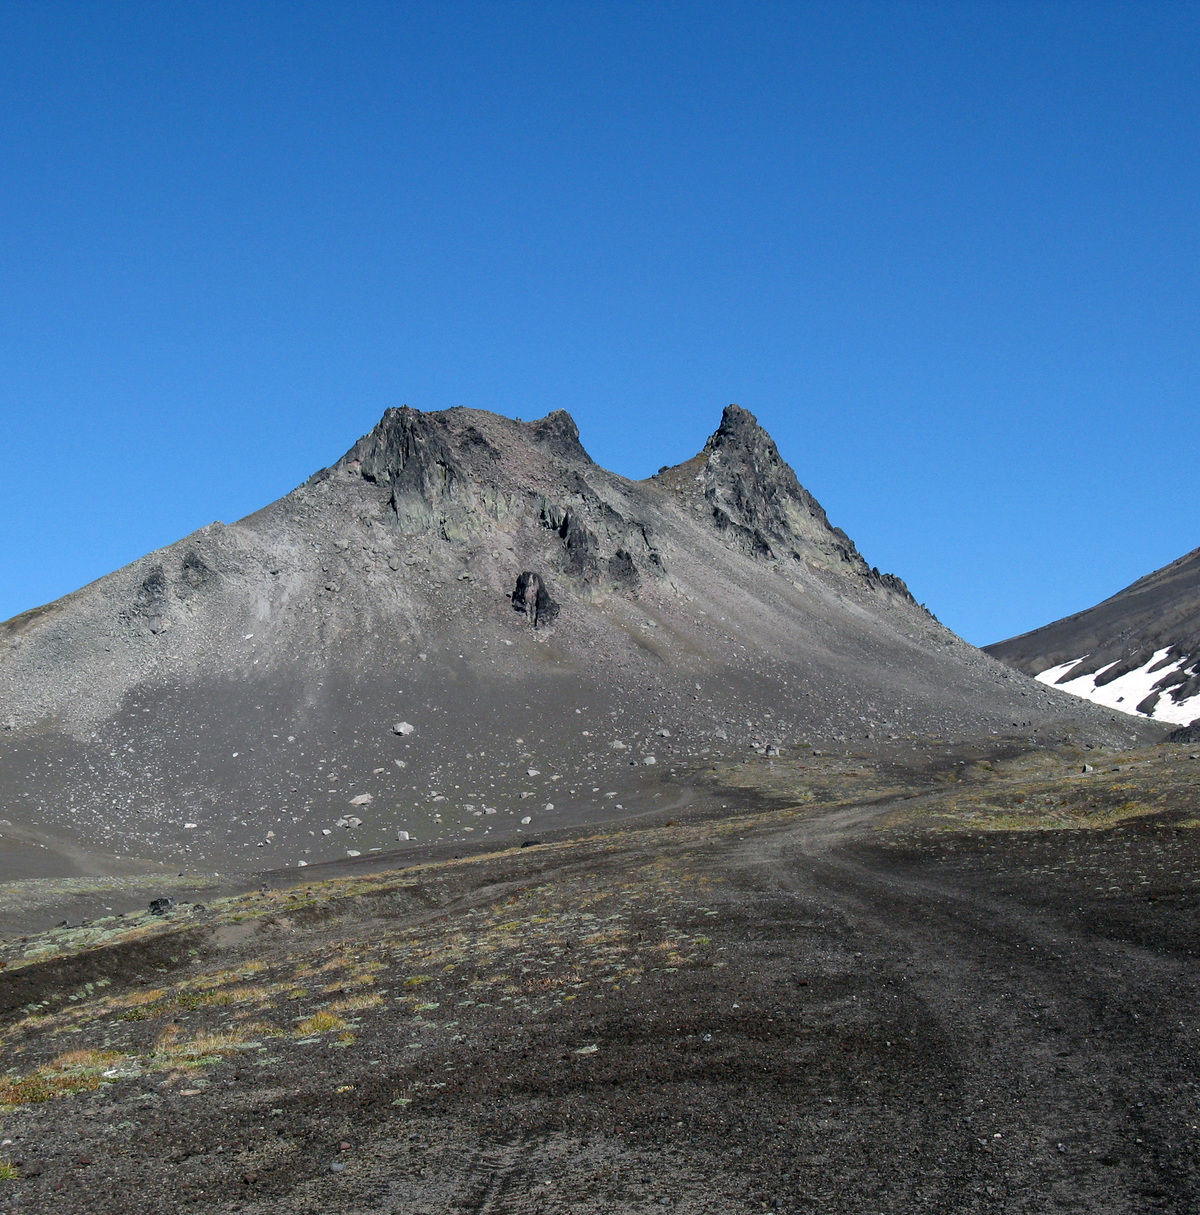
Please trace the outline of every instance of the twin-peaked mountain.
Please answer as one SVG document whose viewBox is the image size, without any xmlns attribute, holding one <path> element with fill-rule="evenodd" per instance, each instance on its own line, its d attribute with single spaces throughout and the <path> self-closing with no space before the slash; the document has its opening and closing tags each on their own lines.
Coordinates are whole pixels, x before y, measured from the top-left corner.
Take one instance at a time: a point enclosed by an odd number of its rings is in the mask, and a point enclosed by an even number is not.
<svg viewBox="0 0 1200 1215">
<path fill-rule="evenodd" d="M 924 734 L 952 737 L 1079 729 L 1112 739 L 1138 726 L 1027 681 L 958 639 L 915 603 L 901 580 L 872 569 L 801 484 L 752 415 L 732 405 L 700 454 L 645 481 L 631 481 L 594 465 L 564 411 L 527 424 L 481 411 L 393 409 L 339 461 L 287 496 L 233 525 L 213 524 L 70 595 L 0 624 L 0 794 L 12 825 L 0 839 L 0 867 L 25 872 L 64 866 L 62 840 L 199 867 L 304 863 L 414 840 L 483 838 L 646 810 L 685 796 L 664 777 L 694 771 L 719 754 Z"/>
</svg>

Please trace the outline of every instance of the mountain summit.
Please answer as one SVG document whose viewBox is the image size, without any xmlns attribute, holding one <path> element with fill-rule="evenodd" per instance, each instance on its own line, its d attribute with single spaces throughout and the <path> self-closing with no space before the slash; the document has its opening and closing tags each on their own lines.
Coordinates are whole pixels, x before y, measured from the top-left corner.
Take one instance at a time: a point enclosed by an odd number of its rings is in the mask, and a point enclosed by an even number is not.
<svg viewBox="0 0 1200 1215">
<path fill-rule="evenodd" d="M 642 482 L 607 473 L 590 459 L 567 412 L 524 423 L 474 409 L 389 409 L 372 432 L 294 492 L 233 525 L 213 524 L 74 593 L 0 625 L 0 795 L 15 826 L 4 837 L 33 841 L 8 868 L 30 874 L 100 850 L 201 866 L 298 864 L 412 841 L 481 839 L 638 812 L 686 795 L 666 783 L 719 757 L 813 743 L 933 733 L 948 738 L 1050 728 L 1120 733 L 1111 715 L 1029 682 L 958 639 L 914 602 L 901 580 L 872 569 L 801 484 L 751 413 L 731 405 L 699 455 Z"/>
</svg>

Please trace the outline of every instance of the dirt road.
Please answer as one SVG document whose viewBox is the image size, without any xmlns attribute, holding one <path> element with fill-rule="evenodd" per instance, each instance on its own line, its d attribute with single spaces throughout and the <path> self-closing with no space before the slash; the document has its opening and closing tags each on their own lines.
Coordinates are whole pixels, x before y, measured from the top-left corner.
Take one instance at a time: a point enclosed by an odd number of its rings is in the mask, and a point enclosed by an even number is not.
<svg viewBox="0 0 1200 1215">
<path fill-rule="evenodd" d="M 147 1214 L 165 1211 L 483 1213 L 552 1212 L 992 1212 L 1196 1210 L 1197 1032 L 1196 832 L 1154 816 L 1107 830 L 1018 833 L 877 829 L 898 803 L 763 813 L 639 831 L 226 900 L 190 917 L 176 932 L 111 945 L 113 984 L 81 994 L 67 959 L 43 962 L 46 1004 L 3 1031 L 10 1079 L 66 1077 L 62 1096 L 15 1107 L 2 1121 L 18 1180 L 2 1183 L 0 1210 Z"/>
</svg>

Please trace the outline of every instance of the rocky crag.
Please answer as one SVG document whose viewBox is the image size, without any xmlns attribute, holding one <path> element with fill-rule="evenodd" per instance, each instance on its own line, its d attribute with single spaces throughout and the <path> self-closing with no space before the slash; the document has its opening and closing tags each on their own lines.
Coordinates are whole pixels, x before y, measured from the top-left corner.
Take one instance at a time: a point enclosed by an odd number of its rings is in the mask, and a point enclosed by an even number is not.
<svg viewBox="0 0 1200 1215">
<path fill-rule="evenodd" d="M 731 405 L 700 455 L 638 483 L 594 465 L 566 412 L 525 423 L 466 408 L 434 413 L 394 408 L 340 460 L 282 499 L 232 525 L 213 524 L 72 594 L 0 625 L 0 814 L 0 877 L 104 869 L 134 856 L 188 869 L 294 865 L 416 841 L 489 839 L 664 807 L 687 794 L 680 782 L 720 755 L 888 739 L 1077 732 L 1102 741 L 1123 742 L 1147 728 L 1034 683 L 962 642 L 917 605 L 901 580 L 872 569 L 801 484 L 752 415 Z"/>
</svg>

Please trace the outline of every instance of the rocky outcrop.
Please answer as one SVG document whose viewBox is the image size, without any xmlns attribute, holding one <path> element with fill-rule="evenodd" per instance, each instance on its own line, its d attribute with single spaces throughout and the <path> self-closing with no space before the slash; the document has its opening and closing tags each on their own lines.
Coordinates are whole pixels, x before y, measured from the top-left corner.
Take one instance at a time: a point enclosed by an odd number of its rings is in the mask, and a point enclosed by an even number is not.
<svg viewBox="0 0 1200 1215">
<path fill-rule="evenodd" d="M 1200 742 L 1200 718 L 1190 724 L 1173 731 L 1168 737 L 1167 742 L 1193 744 Z"/>
<path fill-rule="evenodd" d="M 545 417 L 528 425 L 529 436 L 533 442 L 542 447 L 558 460 L 593 465 L 581 443 L 578 428 L 568 412 L 564 410 L 555 410 Z"/>
<path fill-rule="evenodd" d="M 717 529 L 741 535 L 750 551 L 766 556 L 803 558 L 802 549 L 815 543 L 821 550 L 835 552 L 844 563 L 861 561 L 848 536 L 830 526 L 824 510 L 800 484 L 791 468 L 783 461 L 774 442 L 750 412 L 734 404 L 725 409 L 720 426 L 705 445 L 698 481 Z"/>
<path fill-rule="evenodd" d="M 708 516 L 717 533 L 749 555 L 769 561 L 800 562 L 850 575 L 876 590 L 913 603 L 913 599 L 902 579 L 869 567 L 845 532 L 831 525 L 823 508 L 800 483 L 779 452 L 776 445 L 751 412 L 733 403 L 724 409 L 721 424 L 697 457 L 674 468 L 663 468 L 655 478 Z"/>
<path fill-rule="evenodd" d="M 559 607 L 551 595 L 543 577 L 533 571 L 525 571 L 519 575 L 512 597 L 513 609 L 524 614 L 532 627 L 545 626 L 551 623 L 558 614 Z"/>
<path fill-rule="evenodd" d="M 336 473 L 358 477 L 387 490 L 392 519 L 406 534 L 419 535 L 434 529 L 450 542 L 480 539 L 492 525 L 532 520 L 557 541 L 544 555 L 556 574 L 572 582 L 584 595 L 635 594 L 646 579 L 666 575 L 666 564 L 654 532 L 660 524 L 625 491 L 620 479 L 598 468 L 586 454 L 571 416 L 561 409 L 528 424 L 458 408 L 430 415 L 407 406 L 387 411 L 378 426 L 320 478 Z M 868 567 L 847 535 L 831 525 L 819 503 L 804 489 L 768 434 L 749 411 L 731 404 L 699 456 L 674 469 L 664 469 L 652 481 L 676 490 L 691 520 L 703 519 L 725 543 L 750 556 L 769 562 L 799 563 L 848 575 L 873 592 L 913 602 L 901 579 Z"/>
</svg>

